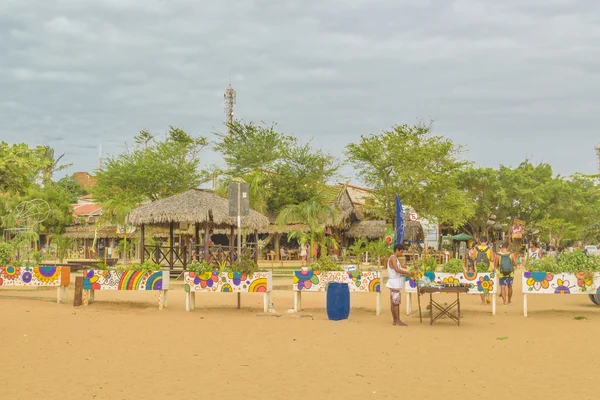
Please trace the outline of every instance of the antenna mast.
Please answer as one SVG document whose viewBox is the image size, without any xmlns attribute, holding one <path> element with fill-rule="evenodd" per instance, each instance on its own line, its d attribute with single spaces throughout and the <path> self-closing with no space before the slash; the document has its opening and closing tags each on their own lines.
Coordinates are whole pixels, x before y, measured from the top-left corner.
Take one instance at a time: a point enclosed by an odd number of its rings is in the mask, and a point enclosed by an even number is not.
<svg viewBox="0 0 600 400">
<path fill-rule="evenodd" d="M 594 147 L 595 153 L 596 151 L 597 163 L 597 167 L 599 174 L 600 172 L 600 144 Z"/>
<path fill-rule="evenodd" d="M 234 106 L 236 103 L 236 91 L 232 88 L 231 81 L 231 72 L 230 75 L 230 80 L 229 87 L 224 91 L 225 113 L 225 121 L 227 125 L 228 134 L 230 129 L 229 126 L 234 120 Z"/>
</svg>

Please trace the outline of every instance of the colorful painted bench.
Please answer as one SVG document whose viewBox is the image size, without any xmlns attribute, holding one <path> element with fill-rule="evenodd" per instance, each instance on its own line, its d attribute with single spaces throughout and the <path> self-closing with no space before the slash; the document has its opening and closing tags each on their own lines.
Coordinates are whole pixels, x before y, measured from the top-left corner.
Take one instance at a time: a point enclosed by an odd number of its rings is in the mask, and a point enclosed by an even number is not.
<svg viewBox="0 0 600 400">
<path fill-rule="evenodd" d="M 426 272 L 424 275 L 429 278 L 432 282 L 440 278 L 444 283 L 455 284 L 469 284 L 469 290 L 466 294 L 491 294 L 492 315 L 496 315 L 496 295 L 498 292 L 498 287 L 497 274 L 493 272 L 477 273 L 478 272 L 468 273 L 460 273 L 456 274 L 437 272 Z M 409 315 L 412 311 L 412 294 L 417 294 L 417 282 L 410 278 L 406 277 L 404 290 L 406 294 L 406 314 Z"/>
<path fill-rule="evenodd" d="M 159 309 L 161 310 L 168 305 L 168 292 L 170 280 L 169 271 L 126 270 L 121 271 L 117 270 L 93 270 L 87 269 L 83 271 L 83 304 L 87 305 L 94 302 L 94 291 L 101 290 L 136 291 L 159 291 Z"/>
<path fill-rule="evenodd" d="M 42 266 L 27 267 L 9 266 L 0 266 L 0 289 L 4 287 L 57 287 L 57 303 L 61 303 L 61 295 L 66 301 L 68 294 L 68 287 L 70 283 L 70 267 Z"/>
<path fill-rule="evenodd" d="M 294 310 L 297 312 L 302 309 L 301 302 L 302 297 L 302 292 L 325 292 L 329 282 L 343 283 L 347 283 L 349 288 L 350 292 L 355 292 L 376 293 L 376 315 L 381 315 L 381 273 L 377 271 L 330 271 L 326 272 L 306 270 L 297 270 L 293 272 Z"/>
<path fill-rule="evenodd" d="M 595 273 L 591 276 L 583 272 L 579 272 L 574 274 L 566 273 L 561 273 L 555 274 L 544 272 L 523 272 L 522 281 L 523 305 L 523 313 L 526 318 L 528 314 L 528 295 L 543 294 L 578 295 L 593 295 L 595 294 L 600 295 L 600 273 Z"/>
<path fill-rule="evenodd" d="M 271 302 L 272 280 L 272 272 L 259 272 L 252 274 L 246 274 L 235 272 L 207 272 L 202 274 L 198 274 L 193 272 L 184 272 L 184 287 L 186 294 L 186 312 L 195 309 L 196 293 L 238 293 L 238 308 L 240 308 L 240 293 L 263 293 L 263 303 L 264 312 L 268 311 Z"/>
</svg>

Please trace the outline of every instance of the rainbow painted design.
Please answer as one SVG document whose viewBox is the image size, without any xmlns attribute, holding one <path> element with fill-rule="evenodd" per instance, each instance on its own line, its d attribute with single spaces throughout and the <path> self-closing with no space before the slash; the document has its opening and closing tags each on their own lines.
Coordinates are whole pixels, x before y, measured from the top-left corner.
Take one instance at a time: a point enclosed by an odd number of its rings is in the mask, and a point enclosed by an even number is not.
<svg viewBox="0 0 600 400">
<path fill-rule="evenodd" d="M 353 272 L 337 271 L 324 272 L 316 271 L 294 271 L 293 280 L 293 291 L 325 291 L 328 283 L 332 282 L 341 283 L 348 283 L 349 290 L 353 292 L 380 292 L 381 288 L 381 276 L 379 272 L 375 271 L 351 271 Z"/>
<path fill-rule="evenodd" d="M 523 272 L 522 289 L 524 294 L 589 294 L 600 293 L 600 273 L 595 273 L 593 277 L 581 272 L 573 274 L 567 273 L 562 273 L 554 274 L 543 272 Z"/>
<path fill-rule="evenodd" d="M 110 270 L 85 270 L 83 274 L 84 276 L 84 290 L 119 290 L 123 291 L 138 290 L 150 290 L 155 291 L 168 290 L 169 286 L 169 271 L 163 271 L 125 270 L 126 271 Z"/>
<path fill-rule="evenodd" d="M 0 266 L 0 286 L 44 286 L 53 287 L 68 286 L 70 278 L 70 267 L 43 266 L 27 267 L 4 266 Z"/>
<path fill-rule="evenodd" d="M 235 272 L 225 272 L 221 273 L 217 272 L 210 273 L 210 272 L 199 275 L 192 272 L 186 272 L 184 275 L 184 286 L 186 291 L 193 292 L 235 292 L 264 293 L 272 291 L 272 272 L 260 272 L 250 275 Z"/>
</svg>

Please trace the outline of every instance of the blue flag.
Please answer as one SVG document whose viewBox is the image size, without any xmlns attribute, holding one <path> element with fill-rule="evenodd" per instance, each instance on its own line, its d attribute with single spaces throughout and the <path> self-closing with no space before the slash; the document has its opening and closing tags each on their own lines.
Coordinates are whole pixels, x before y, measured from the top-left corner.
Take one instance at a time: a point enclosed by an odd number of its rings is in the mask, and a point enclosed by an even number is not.
<svg viewBox="0 0 600 400">
<path fill-rule="evenodd" d="M 404 231 L 405 231 L 404 214 L 402 203 L 398 195 L 396 195 L 396 223 L 395 234 L 396 238 L 395 239 L 395 244 L 399 244 L 403 243 Z"/>
</svg>

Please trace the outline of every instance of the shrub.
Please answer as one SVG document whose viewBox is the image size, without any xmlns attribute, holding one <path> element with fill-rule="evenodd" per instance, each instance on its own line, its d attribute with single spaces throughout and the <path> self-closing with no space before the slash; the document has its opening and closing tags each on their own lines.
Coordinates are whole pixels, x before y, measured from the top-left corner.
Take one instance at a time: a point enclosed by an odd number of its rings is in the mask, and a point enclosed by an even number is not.
<svg viewBox="0 0 600 400">
<path fill-rule="evenodd" d="M 464 270 L 462 261 L 458 259 L 452 259 L 442 265 L 442 272 L 447 273 L 455 274 L 462 273 Z"/>
<path fill-rule="evenodd" d="M 204 259 L 202 262 L 196 261 L 198 260 L 193 260 L 192 263 L 188 264 L 187 269 L 189 272 L 193 272 L 199 274 L 203 274 L 207 272 L 212 272 L 213 270 L 212 266 L 210 266 Z"/>
<path fill-rule="evenodd" d="M 13 250 L 13 246 L 9 243 L 4 242 L 0 242 L 0 265 L 4 266 L 8 265 L 11 259 L 12 254 Z"/>
<path fill-rule="evenodd" d="M 328 256 L 324 256 L 320 257 L 317 263 L 313 264 L 310 266 L 312 270 L 319 271 L 327 272 L 330 271 L 343 271 L 342 267 L 333 261 L 333 259 Z"/>
<path fill-rule="evenodd" d="M 255 273 L 259 271 L 258 266 L 253 260 L 247 257 L 243 257 L 231 265 L 231 272 L 237 272 L 250 275 Z"/>
</svg>

